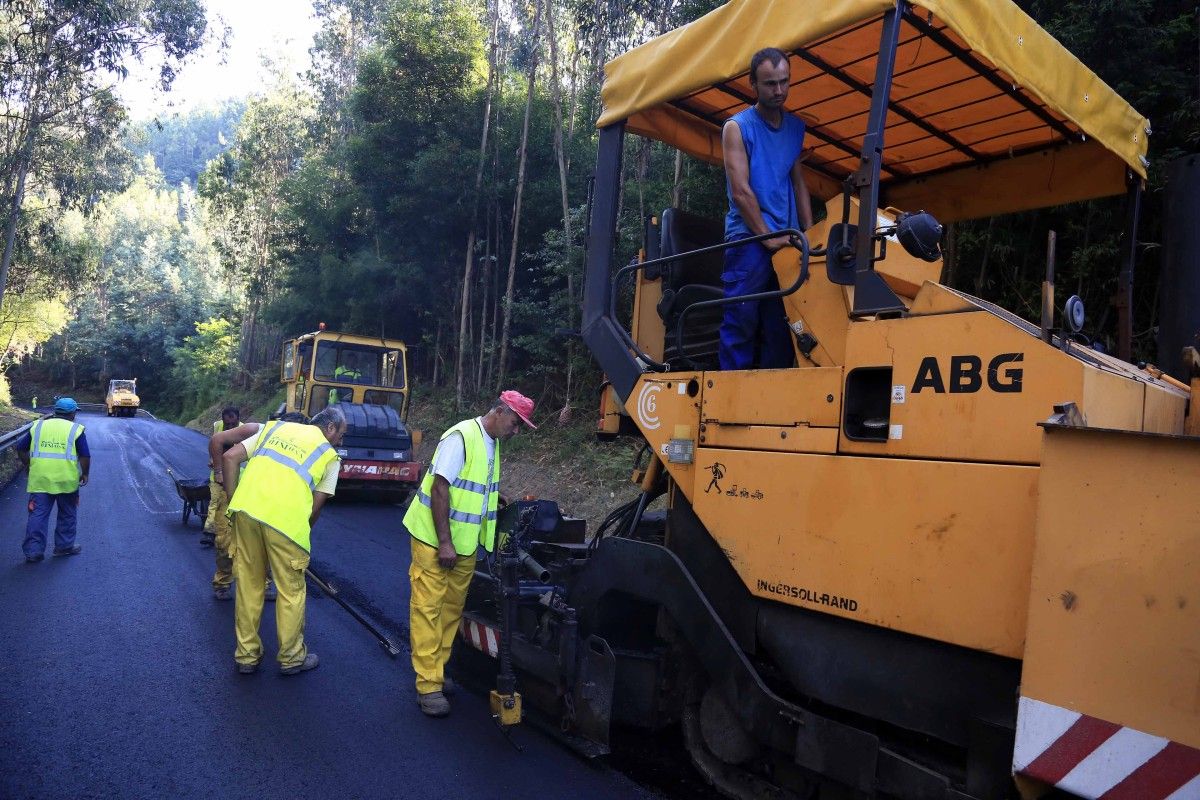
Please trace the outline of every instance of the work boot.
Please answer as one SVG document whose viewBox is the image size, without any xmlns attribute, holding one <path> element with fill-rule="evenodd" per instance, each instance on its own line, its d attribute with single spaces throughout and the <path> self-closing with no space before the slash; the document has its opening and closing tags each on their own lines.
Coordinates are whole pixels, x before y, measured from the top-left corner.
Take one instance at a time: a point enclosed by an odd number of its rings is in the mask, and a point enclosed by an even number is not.
<svg viewBox="0 0 1200 800">
<path fill-rule="evenodd" d="M 28 555 L 24 558 L 27 563 L 34 563 L 41 562 L 44 558 L 44 554 L 40 554 Z"/>
<path fill-rule="evenodd" d="M 56 547 L 53 551 L 53 556 L 61 556 L 74 555 L 81 552 L 81 545 L 76 544 L 69 547 L 60 549 Z"/>
<path fill-rule="evenodd" d="M 251 674 L 258 671 L 261 660 L 248 664 L 236 662 L 237 670 L 240 674 Z"/>
<path fill-rule="evenodd" d="M 233 599 L 233 593 L 230 586 L 222 586 L 214 589 L 214 599 L 222 601 L 227 601 Z"/>
<path fill-rule="evenodd" d="M 418 694 L 418 703 L 421 711 L 426 715 L 432 717 L 446 717 L 450 712 L 450 705 L 441 691 Z"/>
<path fill-rule="evenodd" d="M 267 580 L 264 591 L 264 597 L 265 601 L 275 601 L 277 597 L 277 590 L 273 581 L 271 580 Z"/>
<path fill-rule="evenodd" d="M 319 659 L 317 654 L 309 652 L 306 656 L 303 662 L 294 666 L 281 667 L 280 672 L 283 675 L 291 675 L 316 668 L 319 664 Z"/>
</svg>

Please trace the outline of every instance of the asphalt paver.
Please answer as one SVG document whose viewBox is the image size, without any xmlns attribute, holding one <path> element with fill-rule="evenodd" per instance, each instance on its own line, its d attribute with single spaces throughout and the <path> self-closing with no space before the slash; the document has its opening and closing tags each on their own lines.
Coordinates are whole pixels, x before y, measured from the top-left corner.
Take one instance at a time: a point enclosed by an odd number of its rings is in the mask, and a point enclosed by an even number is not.
<svg viewBox="0 0 1200 800">
<path fill-rule="evenodd" d="M 643 798 L 653 796 L 617 771 L 580 758 L 533 728 L 521 727 L 513 734 L 525 750 L 518 752 L 496 729 L 484 697 L 460 691 L 450 718 L 427 720 L 417 708 L 407 644 L 409 542 L 398 507 L 334 499 L 313 531 L 313 568 L 403 648 L 395 660 L 345 611 L 309 583 L 306 641 L 322 660 L 318 669 L 295 676 L 279 676 L 274 658 L 276 643 L 272 605 L 267 604 L 262 626 L 266 657 L 258 674 L 238 675 L 233 664 L 233 604 L 212 599 L 213 550 L 199 547 L 200 519 L 181 523 L 181 504 L 166 469 L 181 477 L 207 477 L 206 437 L 167 422 L 82 414 L 92 455 L 91 482 L 81 490 L 78 555 L 25 564 L 21 549 L 26 517 L 23 473 L 0 496 L 0 798 L 442 798 Z"/>
</svg>

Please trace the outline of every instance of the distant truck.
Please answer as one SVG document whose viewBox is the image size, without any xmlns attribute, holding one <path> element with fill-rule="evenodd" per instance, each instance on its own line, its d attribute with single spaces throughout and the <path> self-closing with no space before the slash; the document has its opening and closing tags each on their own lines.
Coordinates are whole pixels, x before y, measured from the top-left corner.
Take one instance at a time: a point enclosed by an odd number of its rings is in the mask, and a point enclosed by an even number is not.
<svg viewBox="0 0 1200 800">
<path fill-rule="evenodd" d="M 408 396 L 405 343 L 401 341 L 321 330 L 284 342 L 281 363 L 281 380 L 287 387 L 286 398 L 277 413 L 299 411 L 311 416 L 335 403 L 345 414 L 348 425 L 342 446 L 337 449 L 341 460 L 339 488 L 373 492 L 392 502 L 405 502 L 417 488 L 421 475 L 421 465 L 414 460 L 414 446 L 420 442 L 419 434 L 407 428 Z"/>
<path fill-rule="evenodd" d="M 131 417 L 135 416 L 140 405 L 140 399 L 136 390 L 136 379 L 114 379 L 110 381 L 105 400 L 107 416 L 118 416 Z"/>
</svg>

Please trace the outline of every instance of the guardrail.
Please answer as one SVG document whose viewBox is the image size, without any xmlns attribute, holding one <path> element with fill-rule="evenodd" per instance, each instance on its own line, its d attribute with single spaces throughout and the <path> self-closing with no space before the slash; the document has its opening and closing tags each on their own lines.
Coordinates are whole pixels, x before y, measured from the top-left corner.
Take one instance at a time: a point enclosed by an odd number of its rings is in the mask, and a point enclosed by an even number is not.
<svg viewBox="0 0 1200 800">
<path fill-rule="evenodd" d="M 16 443 L 24 434 L 30 430 L 37 420 L 34 420 L 19 428 L 6 434 L 0 435 L 0 453 L 4 452 L 16 444 Z M 40 417 L 42 419 L 49 417 L 51 414 L 45 414 Z"/>
<path fill-rule="evenodd" d="M 0 454 L 12 447 L 23 435 L 29 431 L 37 420 L 33 420 L 25 425 L 8 433 L 0 434 Z M 107 407 L 102 403 L 78 403 L 79 410 L 90 412 L 107 412 Z M 138 415 L 157 420 L 155 416 L 145 409 L 139 408 Z M 53 412 L 45 412 L 40 415 L 39 419 L 45 419 L 53 416 Z"/>
</svg>

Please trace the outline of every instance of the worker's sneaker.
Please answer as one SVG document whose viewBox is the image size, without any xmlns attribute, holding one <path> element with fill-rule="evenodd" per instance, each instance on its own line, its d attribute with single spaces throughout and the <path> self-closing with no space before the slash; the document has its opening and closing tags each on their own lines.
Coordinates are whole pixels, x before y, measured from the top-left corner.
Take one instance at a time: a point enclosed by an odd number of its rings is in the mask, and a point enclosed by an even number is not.
<svg viewBox="0 0 1200 800">
<path fill-rule="evenodd" d="M 38 553 L 40 554 L 29 555 L 25 556 L 25 561 L 28 563 L 34 563 L 41 562 L 44 558 L 44 554 Z"/>
<path fill-rule="evenodd" d="M 230 586 L 222 586 L 214 589 L 214 599 L 222 601 L 227 601 L 233 599 L 233 593 Z"/>
<path fill-rule="evenodd" d="M 237 670 L 240 674 L 251 674 L 257 672 L 261 661 L 257 661 L 249 664 L 246 663 L 236 662 Z"/>
<path fill-rule="evenodd" d="M 74 555 L 81 552 L 81 545 L 76 544 L 69 547 L 60 549 L 56 547 L 53 551 L 53 556 L 61 556 Z"/>
<path fill-rule="evenodd" d="M 317 654 L 309 652 L 302 663 L 291 666 L 281 667 L 280 673 L 284 675 L 291 675 L 316 668 L 319 664 L 319 659 Z"/>
<path fill-rule="evenodd" d="M 421 711 L 426 715 L 432 717 L 446 717 L 450 712 L 450 703 L 446 700 L 442 691 L 429 692 L 431 693 L 418 694 L 418 703 Z"/>
<path fill-rule="evenodd" d="M 277 590 L 273 581 L 269 579 L 266 583 L 264 591 L 264 599 L 267 601 L 275 601 L 277 597 Z"/>
</svg>

